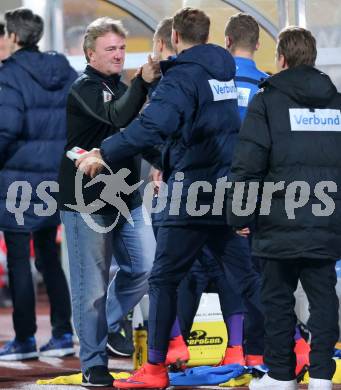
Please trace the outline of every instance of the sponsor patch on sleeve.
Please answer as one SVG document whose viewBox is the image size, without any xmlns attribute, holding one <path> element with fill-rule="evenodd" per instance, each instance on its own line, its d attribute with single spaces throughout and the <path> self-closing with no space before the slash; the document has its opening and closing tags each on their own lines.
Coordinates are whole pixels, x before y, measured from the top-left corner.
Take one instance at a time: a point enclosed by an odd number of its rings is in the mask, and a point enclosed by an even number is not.
<svg viewBox="0 0 341 390">
<path fill-rule="evenodd" d="M 237 88 L 238 94 L 238 106 L 241 107 L 247 107 L 249 102 L 249 98 L 251 90 L 250 88 L 239 87 Z"/>
<path fill-rule="evenodd" d="M 105 90 L 103 90 L 103 99 L 104 103 L 109 102 L 112 100 L 112 94 L 109 92 Z"/>
<path fill-rule="evenodd" d="M 341 111 L 336 109 L 316 109 L 312 111 L 307 108 L 290 108 L 289 112 L 291 128 L 292 131 L 341 131 Z"/>
<path fill-rule="evenodd" d="M 213 94 L 213 100 L 216 101 L 225 100 L 236 99 L 238 98 L 238 94 L 236 86 L 234 80 L 226 81 L 220 81 L 213 79 L 209 80 L 208 81 Z"/>
</svg>

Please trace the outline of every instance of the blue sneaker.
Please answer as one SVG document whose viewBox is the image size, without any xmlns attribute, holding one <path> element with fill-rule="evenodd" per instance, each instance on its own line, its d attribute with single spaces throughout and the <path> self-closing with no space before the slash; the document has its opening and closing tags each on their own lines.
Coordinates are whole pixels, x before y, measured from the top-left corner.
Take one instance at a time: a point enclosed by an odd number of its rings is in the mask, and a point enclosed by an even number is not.
<svg viewBox="0 0 341 390">
<path fill-rule="evenodd" d="M 57 357 L 70 356 L 75 354 L 74 343 L 73 345 L 72 334 L 66 333 L 59 338 L 52 337 L 47 344 L 43 345 L 40 349 L 40 355 L 47 357 Z"/>
<path fill-rule="evenodd" d="M 38 359 L 38 354 L 36 346 L 36 342 L 34 337 L 30 337 L 22 342 L 15 339 L 6 343 L 0 350 L 0 360 L 5 361 L 15 361 L 29 359 Z"/>
</svg>

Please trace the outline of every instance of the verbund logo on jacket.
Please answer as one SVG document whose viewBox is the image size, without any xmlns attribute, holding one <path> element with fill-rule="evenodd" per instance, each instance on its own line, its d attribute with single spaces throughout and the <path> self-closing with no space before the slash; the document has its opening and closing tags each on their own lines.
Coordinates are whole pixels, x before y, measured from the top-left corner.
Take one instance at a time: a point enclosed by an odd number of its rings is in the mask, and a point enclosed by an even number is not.
<svg viewBox="0 0 341 390">
<path fill-rule="evenodd" d="M 341 114 L 340 110 L 330 109 L 316 109 L 312 111 L 307 108 L 299 109 L 290 108 L 289 110 L 291 129 L 293 131 L 341 131 Z"/>
</svg>

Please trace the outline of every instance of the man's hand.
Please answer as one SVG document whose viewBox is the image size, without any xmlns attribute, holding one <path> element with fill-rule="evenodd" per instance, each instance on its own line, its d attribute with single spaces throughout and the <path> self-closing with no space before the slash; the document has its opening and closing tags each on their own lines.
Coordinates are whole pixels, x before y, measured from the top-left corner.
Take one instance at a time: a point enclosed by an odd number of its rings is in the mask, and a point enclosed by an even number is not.
<svg viewBox="0 0 341 390">
<path fill-rule="evenodd" d="M 152 167 L 149 175 L 154 186 L 154 192 L 156 195 L 159 191 L 160 186 L 162 181 L 162 171 L 159 170 Z"/>
<path fill-rule="evenodd" d="M 157 79 L 161 77 L 159 61 L 154 61 L 151 56 L 152 55 L 148 55 L 148 62 L 142 66 L 142 77 L 145 82 L 150 83 Z"/>
<path fill-rule="evenodd" d="M 84 154 L 76 160 L 75 164 L 77 168 L 84 172 L 84 173 L 92 178 L 96 176 L 103 168 L 104 166 L 104 162 L 99 149 L 95 148 L 90 151 Z"/>
<path fill-rule="evenodd" d="M 134 77 L 141 76 L 142 78 L 142 67 L 140 67 L 142 66 L 138 67 L 134 75 Z"/>
<path fill-rule="evenodd" d="M 242 229 L 236 230 L 236 233 L 240 236 L 245 237 L 243 238 L 247 238 L 250 233 L 250 229 L 248 228 L 244 228 Z"/>
</svg>

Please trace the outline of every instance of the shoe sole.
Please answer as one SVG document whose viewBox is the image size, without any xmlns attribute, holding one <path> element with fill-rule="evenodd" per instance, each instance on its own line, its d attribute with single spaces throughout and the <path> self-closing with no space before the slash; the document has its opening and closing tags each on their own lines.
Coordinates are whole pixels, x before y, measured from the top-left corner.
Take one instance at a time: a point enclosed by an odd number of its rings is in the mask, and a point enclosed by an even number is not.
<svg viewBox="0 0 341 390">
<path fill-rule="evenodd" d="M 53 350 L 45 351 L 40 352 L 40 356 L 47 357 L 62 357 L 75 355 L 75 349 L 73 348 L 65 348 L 63 349 L 57 349 Z"/>
<path fill-rule="evenodd" d="M 130 357 L 133 355 L 131 354 L 126 354 L 116 350 L 113 348 L 108 344 L 106 346 L 109 350 L 111 352 L 117 355 L 124 357 Z"/>
<path fill-rule="evenodd" d="M 14 361 L 34 359 L 38 359 L 39 357 L 38 352 L 31 352 L 33 353 L 17 354 L 12 354 L 0 356 L 0 361 Z"/>
<path fill-rule="evenodd" d="M 253 380 L 252 380 L 249 385 L 249 390 L 260 390 L 258 389 L 267 390 L 274 390 L 274 384 L 271 384 L 263 385 L 263 383 L 261 388 L 258 384 L 258 382 L 253 382 Z M 286 390 L 298 390 L 299 388 L 298 384 L 294 387 L 285 385 L 285 386 L 281 387 L 281 389 Z"/>
</svg>

